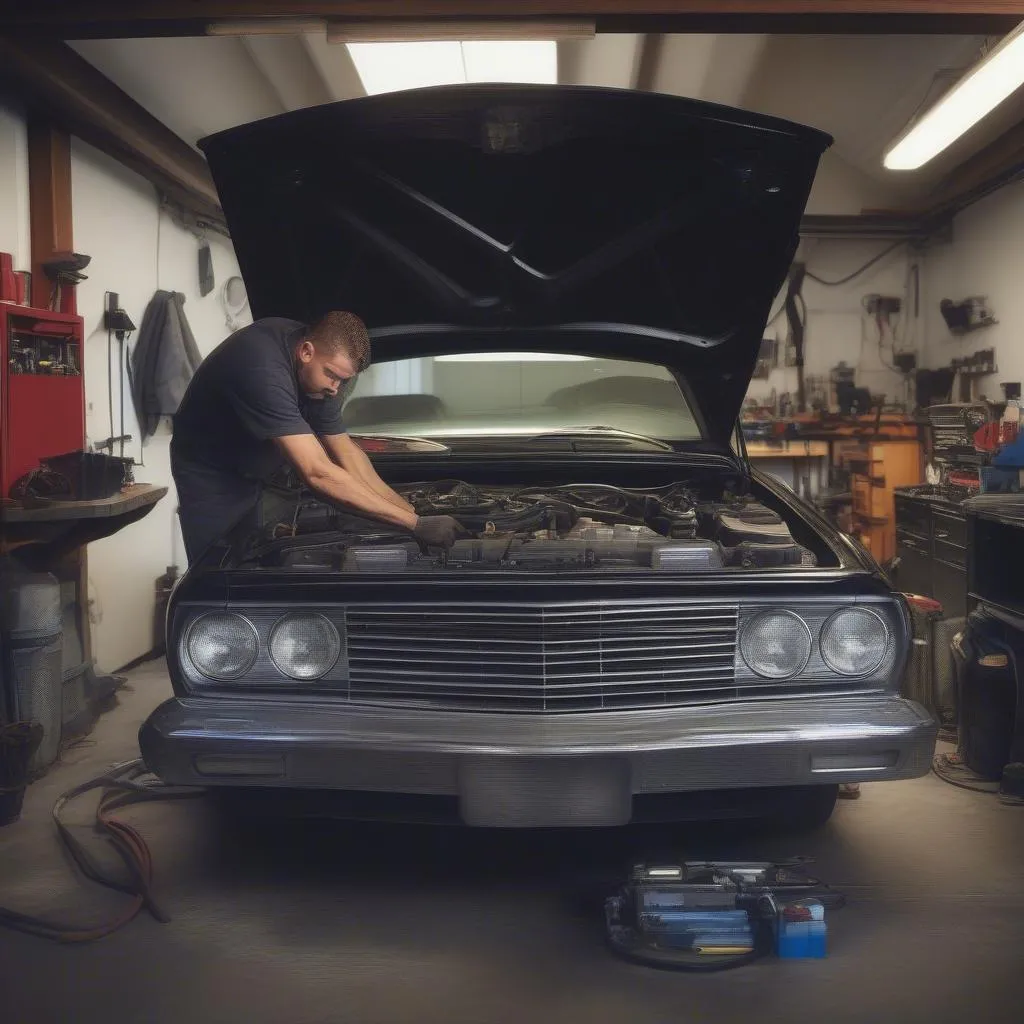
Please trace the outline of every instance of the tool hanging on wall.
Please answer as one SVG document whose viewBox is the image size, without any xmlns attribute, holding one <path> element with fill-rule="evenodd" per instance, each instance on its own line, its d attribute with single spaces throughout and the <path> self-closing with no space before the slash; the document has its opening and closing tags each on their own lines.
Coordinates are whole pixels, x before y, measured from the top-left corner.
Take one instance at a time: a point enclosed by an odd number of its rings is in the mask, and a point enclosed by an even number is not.
<svg viewBox="0 0 1024 1024">
<path fill-rule="evenodd" d="M 72 252 L 63 252 L 55 254 L 43 263 L 44 272 L 53 285 L 48 307 L 52 311 L 71 312 L 65 306 L 65 300 L 68 289 L 87 279 L 87 275 L 81 272 L 91 261 L 91 256 Z"/>
<path fill-rule="evenodd" d="M 248 306 L 248 297 L 244 282 L 241 277 L 236 275 L 229 278 L 225 283 L 221 292 L 221 303 L 225 313 L 225 322 L 230 331 L 234 332 L 243 326 L 243 315 Z"/>
<path fill-rule="evenodd" d="M 115 444 L 119 444 L 119 454 L 123 459 L 125 442 L 132 440 L 132 435 L 125 434 L 124 405 L 124 382 L 128 372 L 128 365 L 126 355 L 126 341 L 136 329 L 136 326 L 124 309 L 119 306 L 119 297 L 117 293 L 107 292 L 107 304 L 104 315 L 104 325 L 108 334 L 108 401 L 110 436 L 104 441 L 99 443 L 97 447 L 107 449 L 112 455 Z M 114 434 L 113 396 L 112 389 L 113 377 L 111 365 L 112 359 L 112 336 L 118 340 L 119 400 L 119 434 Z"/>
<path fill-rule="evenodd" d="M 211 249 L 208 239 L 204 236 L 199 236 L 198 261 L 199 288 L 201 297 L 205 297 L 215 288 L 215 276 L 213 267 Z"/>
</svg>

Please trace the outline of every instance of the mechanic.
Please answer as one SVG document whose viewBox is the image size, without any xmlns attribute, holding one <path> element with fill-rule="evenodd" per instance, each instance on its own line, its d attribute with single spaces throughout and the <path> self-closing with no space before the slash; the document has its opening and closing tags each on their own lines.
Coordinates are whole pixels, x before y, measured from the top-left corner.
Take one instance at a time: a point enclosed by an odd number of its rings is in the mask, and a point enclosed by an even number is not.
<svg viewBox="0 0 1024 1024">
<path fill-rule="evenodd" d="M 352 312 L 331 311 L 309 326 L 291 319 L 263 318 L 229 336 L 203 361 L 192 378 L 173 420 L 171 467 L 178 494 L 180 520 L 189 564 L 242 521 L 257 529 L 263 485 L 273 473 L 289 462 L 310 488 L 373 519 L 410 530 L 424 545 L 447 548 L 466 531 L 450 516 L 418 517 L 411 505 L 381 480 L 364 452 L 346 433 L 342 418 L 343 385 L 369 364 L 370 342 L 364 323 Z"/>
</svg>

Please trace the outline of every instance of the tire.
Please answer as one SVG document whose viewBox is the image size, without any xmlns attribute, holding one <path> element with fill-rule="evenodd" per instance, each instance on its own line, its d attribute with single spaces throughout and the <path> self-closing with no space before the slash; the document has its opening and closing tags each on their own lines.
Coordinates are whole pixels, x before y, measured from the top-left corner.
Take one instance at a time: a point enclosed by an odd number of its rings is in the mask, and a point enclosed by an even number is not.
<svg viewBox="0 0 1024 1024">
<path fill-rule="evenodd" d="M 838 797 L 839 785 L 819 785 L 806 787 L 793 791 L 792 799 L 775 820 L 788 830 L 804 832 L 820 829 L 828 822 L 834 810 Z"/>
</svg>

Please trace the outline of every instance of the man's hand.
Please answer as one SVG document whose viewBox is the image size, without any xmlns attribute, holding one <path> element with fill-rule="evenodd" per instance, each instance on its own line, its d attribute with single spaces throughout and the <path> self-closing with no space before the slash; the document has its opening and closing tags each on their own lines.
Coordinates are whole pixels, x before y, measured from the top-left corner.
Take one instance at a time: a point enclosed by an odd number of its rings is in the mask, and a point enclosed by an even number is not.
<svg viewBox="0 0 1024 1024">
<path fill-rule="evenodd" d="M 450 549 L 456 539 L 465 538 L 470 536 L 469 532 L 452 516 L 439 515 L 419 518 L 413 530 L 413 535 L 427 547 Z"/>
</svg>

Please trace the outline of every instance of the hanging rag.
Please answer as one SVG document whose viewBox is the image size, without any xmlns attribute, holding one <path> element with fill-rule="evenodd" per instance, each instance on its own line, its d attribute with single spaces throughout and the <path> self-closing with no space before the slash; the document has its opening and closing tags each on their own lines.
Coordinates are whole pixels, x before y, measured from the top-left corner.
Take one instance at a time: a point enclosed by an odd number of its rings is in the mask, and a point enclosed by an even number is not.
<svg viewBox="0 0 1024 1024">
<path fill-rule="evenodd" d="M 182 293 L 157 290 L 146 309 L 129 367 L 129 379 L 142 441 L 154 434 L 161 418 L 176 413 L 188 385 L 202 358 L 183 309 L 185 297 Z"/>
</svg>

